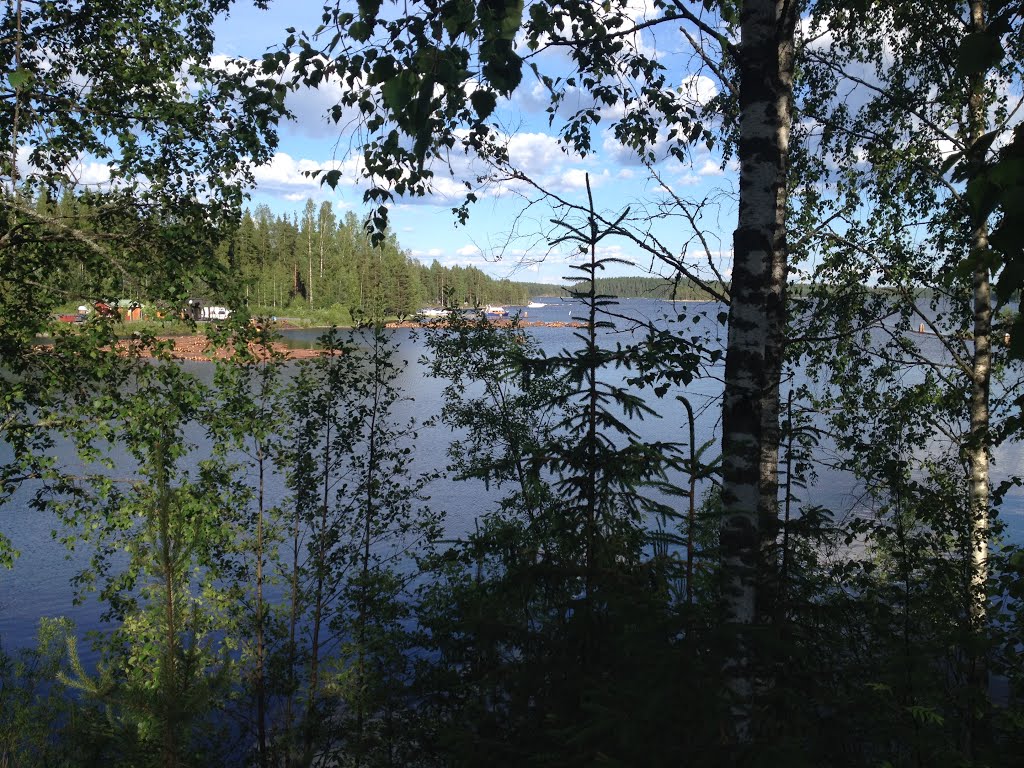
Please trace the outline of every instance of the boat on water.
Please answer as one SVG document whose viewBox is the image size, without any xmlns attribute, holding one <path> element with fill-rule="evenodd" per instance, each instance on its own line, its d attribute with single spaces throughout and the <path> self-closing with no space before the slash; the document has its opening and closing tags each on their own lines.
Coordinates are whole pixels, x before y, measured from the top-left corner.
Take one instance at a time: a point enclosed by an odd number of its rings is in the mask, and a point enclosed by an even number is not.
<svg viewBox="0 0 1024 768">
<path fill-rule="evenodd" d="M 437 318 L 444 317 L 447 313 L 447 311 L 443 309 L 433 308 L 420 309 L 417 314 L 427 318 Z"/>
<path fill-rule="evenodd" d="M 504 317 L 508 315 L 508 311 L 503 307 L 499 306 L 487 305 L 484 311 L 486 316 L 491 317 Z"/>
<path fill-rule="evenodd" d="M 532 309 L 545 307 L 548 304 L 532 301 L 526 306 Z"/>
</svg>

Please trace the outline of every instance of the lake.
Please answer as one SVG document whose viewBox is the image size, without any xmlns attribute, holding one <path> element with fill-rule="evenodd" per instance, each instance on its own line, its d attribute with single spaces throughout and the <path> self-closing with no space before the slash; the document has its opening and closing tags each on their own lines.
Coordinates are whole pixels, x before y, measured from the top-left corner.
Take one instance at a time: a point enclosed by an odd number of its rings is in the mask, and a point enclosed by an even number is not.
<svg viewBox="0 0 1024 768">
<path fill-rule="evenodd" d="M 38 619 L 44 616 L 68 616 L 82 632 L 99 627 L 100 607 L 92 596 L 80 605 L 74 605 L 70 579 L 88 562 L 88 551 L 68 552 L 54 537 L 54 520 L 26 507 L 31 488 L 23 488 L 8 504 L 0 508 L 0 528 L 22 553 L 13 570 L 0 570 L 0 640 L 7 649 L 32 645 Z M 650 400 L 663 417 L 632 423 L 645 440 L 686 442 L 689 436 L 684 411 L 673 396 L 685 393 L 697 413 L 696 443 L 717 439 L 720 414 L 717 403 L 721 393 L 724 362 L 708 367 L 707 375 L 684 388 L 672 388 L 662 400 Z M 410 362 L 397 383 L 410 397 L 398 406 L 396 417 L 399 422 L 413 417 L 421 424 L 440 410 L 444 382 L 427 376 L 421 359 L 426 352 L 422 330 L 402 328 L 391 331 L 402 358 Z M 473 529 L 474 520 L 492 507 L 501 494 L 477 481 L 434 481 L 427 490 L 432 508 L 445 512 L 447 536 L 455 538 Z M 715 320 L 722 307 L 713 303 L 681 303 L 636 299 L 621 301 L 615 310 L 628 317 L 655 319 L 659 324 L 673 322 L 675 313 L 686 312 L 685 327 L 725 345 L 725 328 Z M 849 475 L 819 465 L 815 487 L 802 492 L 804 502 L 827 506 L 839 514 L 867 512 L 858 486 Z M 417 471 L 442 471 L 447 464 L 446 451 L 452 440 L 459 438 L 443 426 L 422 427 L 415 456 Z M 545 307 L 523 310 L 528 323 L 557 323 L 583 319 L 586 309 L 579 303 L 548 298 Z M 532 327 L 528 330 L 548 355 L 579 346 L 578 329 L 567 327 Z M 1024 474 L 1024 453 L 1019 442 L 998 447 L 993 474 L 994 482 L 1014 474 Z M 1015 488 L 1007 497 L 1000 512 L 1014 541 L 1024 539 L 1024 493 Z M 288 345 L 311 346 L 322 331 L 294 330 L 284 333 Z M 623 321 L 618 330 L 600 332 L 607 343 L 628 342 L 637 332 Z M 188 362 L 180 363 L 202 380 L 211 381 L 213 364 Z M 940 345 L 925 338 L 919 340 L 927 354 L 942 355 Z M 58 459 L 73 466 L 76 458 L 66 445 L 58 450 Z M 285 491 L 280 477 L 267 489 L 272 498 L 281 498 Z M 205 437 L 198 428 L 193 437 L 199 447 L 194 458 L 202 456 Z M 609 382 L 623 379 L 628 374 L 615 370 L 605 373 Z M 0 462 L 7 458 L 7 447 L 0 444 Z"/>
</svg>

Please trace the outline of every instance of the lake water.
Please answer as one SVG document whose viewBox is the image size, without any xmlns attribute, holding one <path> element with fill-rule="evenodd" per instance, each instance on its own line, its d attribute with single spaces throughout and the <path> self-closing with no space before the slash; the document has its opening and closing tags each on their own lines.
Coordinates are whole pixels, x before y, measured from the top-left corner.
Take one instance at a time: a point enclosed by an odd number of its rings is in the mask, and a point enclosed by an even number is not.
<svg viewBox="0 0 1024 768">
<path fill-rule="evenodd" d="M 0 641 L 8 649 L 31 645 L 39 618 L 46 616 L 67 616 L 75 622 L 81 632 L 98 627 L 101 608 L 92 596 L 80 605 L 74 605 L 70 578 L 88 562 L 87 551 L 68 552 L 55 538 L 54 520 L 27 507 L 29 488 L 25 488 L 0 510 L 0 528 L 22 553 L 13 570 L 0 570 Z M 673 399 L 675 394 L 685 394 L 697 413 L 696 444 L 717 438 L 720 416 L 718 401 L 722 388 L 723 362 L 708 368 L 705 376 L 685 388 L 673 389 L 661 401 L 650 399 L 664 417 L 633 424 L 647 440 L 687 443 L 688 429 L 683 408 Z M 420 423 L 439 412 L 444 382 L 429 377 L 420 361 L 426 351 L 421 330 L 397 329 L 392 332 L 399 348 L 399 355 L 410 363 L 397 383 L 411 399 L 399 404 L 396 419 L 414 418 Z M 445 512 L 447 534 L 453 538 L 473 529 L 474 519 L 491 508 L 500 494 L 478 483 L 443 480 L 432 483 L 427 490 L 432 508 Z M 680 311 L 689 315 L 684 325 L 724 346 L 725 330 L 715 319 L 721 308 L 716 304 L 676 303 L 647 300 L 622 300 L 616 310 L 629 317 L 657 319 L 660 324 Z M 803 492 L 803 502 L 825 505 L 838 513 L 863 512 L 863 500 L 851 477 L 821 466 L 814 487 Z M 442 470 L 446 463 L 446 449 L 457 436 L 442 426 L 422 428 L 416 453 L 417 471 Z M 526 322 L 568 322 L 584 319 L 585 309 L 580 303 L 540 298 L 548 306 L 523 310 Z M 567 327 L 535 327 L 528 329 L 548 355 L 579 346 L 579 329 Z M 1020 444 L 1008 444 L 997 449 L 993 480 L 1024 473 L 1024 453 Z M 1024 494 L 1016 490 L 1007 496 L 1001 511 L 1012 539 L 1024 539 Z M 286 342 L 298 346 L 311 346 L 322 331 L 287 331 Z M 628 342 L 637 332 L 623 321 L 618 331 L 601 331 L 607 343 Z M 204 363 L 181 363 L 203 380 L 210 380 L 214 366 Z M 269 488 L 270 496 L 284 496 L 283 484 L 278 478 Z M 57 458 L 72 462 L 73 451 L 62 449 Z M 927 353 L 941 355 L 938 343 L 929 351 L 927 339 L 921 339 Z M 6 459 L 6 446 L 0 445 L 0 462 Z M 198 429 L 194 437 L 198 445 L 205 439 Z M 611 370 L 609 381 L 625 374 Z M 702 312 L 708 317 L 694 320 Z"/>
</svg>

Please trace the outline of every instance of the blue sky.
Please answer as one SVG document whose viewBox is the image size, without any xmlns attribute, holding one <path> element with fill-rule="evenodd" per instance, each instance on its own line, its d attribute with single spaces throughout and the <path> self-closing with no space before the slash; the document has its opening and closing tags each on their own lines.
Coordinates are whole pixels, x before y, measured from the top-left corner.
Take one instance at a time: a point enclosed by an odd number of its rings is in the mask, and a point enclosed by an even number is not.
<svg viewBox="0 0 1024 768">
<path fill-rule="evenodd" d="M 641 231 L 649 230 L 668 250 L 692 264 L 711 263 L 727 278 L 729 271 L 729 244 L 735 220 L 735 171 L 718 156 L 696 146 L 686 163 L 670 157 L 658 163 L 653 174 L 607 132 L 596 139 L 594 153 L 582 158 L 564 150 L 548 121 L 545 91 L 527 69 L 521 86 L 497 116 L 502 131 L 509 136 L 509 152 L 516 165 L 570 202 L 585 202 L 584 178 L 589 174 L 597 208 L 613 216 L 629 207 Z M 506 185 L 485 190 L 465 226 L 457 226 L 451 208 L 461 201 L 458 182 L 444 169 L 435 169 L 438 175 L 433 195 L 393 206 L 392 222 L 402 247 L 427 264 L 435 259 L 447 266 L 474 265 L 494 276 L 554 283 L 567 273 L 573 254 L 549 248 L 551 209 L 540 203 L 528 204 L 524 188 Z M 301 211 L 307 197 L 331 200 L 337 212 L 365 213 L 356 157 L 349 151 L 351 138 L 326 118 L 327 109 L 339 99 L 339 87 L 329 84 L 316 91 L 295 92 L 288 99 L 296 120 L 282 126 L 280 146 L 271 164 L 259 169 L 250 205 L 265 203 L 278 213 Z M 257 57 L 281 44 L 289 27 L 311 30 L 319 23 L 323 5 L 315 0 L 276 1 L 264 12 L 242 1 L 217 26 L 217 54 L 226 57 Z M 633 44 L 655 52 L 676 80 L 682 98 L 705 100 L 717 92 L 711 73 L 699 70 L 699 63 L 677 25 L 663 25 L 634 38 Z M 612 273 L 669 273 L 668 269 L 625 239 L 604 241 L 601 253 L 635 263 L 636 267 L 615 267 Z M 342 181 L 334 191 L 303 175 L 303 171 L 339 166 L 344 172 Z M 542 58 L 541 71 L 566 75 L 564 60 L 556 52 Z M 702 241 L 673 200 L 686 200 L 699 216 Z M 624 14 L 639 21 L 651 13 L 642 0 L 629 0 Z M 469 161 L 458 158 L 456 173 L 473 173 Z M 609 110 L 602 127 L 615 121 L 614 110 Z"/>
</svg>

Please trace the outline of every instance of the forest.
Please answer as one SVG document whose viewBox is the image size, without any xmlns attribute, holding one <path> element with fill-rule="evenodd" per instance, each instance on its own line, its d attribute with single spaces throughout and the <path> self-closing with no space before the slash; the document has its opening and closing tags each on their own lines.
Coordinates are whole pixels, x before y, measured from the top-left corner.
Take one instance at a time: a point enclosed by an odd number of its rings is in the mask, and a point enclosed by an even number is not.
<svg viewBox="0 0 1024 768">
<path fill-rule="evenodd" d="M 206 296 L 213 288 L 228 291 L 211 299 L 242 301 L 253 315 L 273 315 L 336 308 L 347 311 L 347 318 L 409 317 L 426 306 L 463 308 L 492 304 L 526 305 L 531 297 L 529 285 L 493 279 L 475 267 L 443 267 L 435 260 L 428 268 L 404 252 L 394 235 L 388 232 L 380 244 L 374 245 L 363 223 L 351 210 L 339 221 L 329 200 L 317 206 L 311 199 L 306 201 L 302 214 L 276 215 L 265 205 L 243 210 L 231 233 L 215 245 L 205 245 L 207 258 L 216 262 L 231 285 L 213 285 L 198 274 L 184 286 L 193 295 Z M 94 296 L 123 298 L 169 306 L 175 297 L 160 280 L 129 279 L 125 272 L 110 274 L 78 259 L 49 276 L 48 285 L 73 304 Z M 94 231 L 95 210 L 89 197 L 82 199 L 66 189 L 57 199 L 44 187 L 31 203 L 37 216 L 67 223 L 80 232 Z M 166 229 L 158 220 L 150 225 L 153 230 Z"/>
<path fill-rule="evenodd" d="M 646 276 L 626 276 L 624 277 L 598 277 L 594 282 L 594 293 L 598 295 L 619 298 L 648 298 L 653 299 L 698 301 L 713 300 L 714 295 L 703 286 L 693 281 L 685 279 L 670 280 L 665 278 Z M 590 288 L 588 281 L 580 281 L 565 292 L 588 292 Z M 725 286 L 715 285 L 719 292 Z"/>
<path fill-rule="evenodd" d="M 339 221 L 329 200 L 318 205 L 307 199 L 302 212 L 291 217 L 276 215 L 265 205 L 251 212 L 246 208 L 227 250 L 230 271 L 242 281 L 246 303 L 256 312 L 279 315 L 289 307 L 324 308 L 336 305 L 350 309 L 353 317 L 411 316 L 426 306 L 463 308 L 494 304 L 525 305 L 531 299 L 527 286 L 507 280 L 496 280 L 474 267 L 444 267 L 435 260 L 428 268 L 405 253 L 393 234 L 388 233 L 379 244 L 373 244 L 363 222 L 351 210 Z"/>
<path fill-rule="evenodd" d="M 404 253 L 394 233 L 385 233 L 380 243 L 374 244 L 365 224 L 350 210 L 339 222 L 329 201 L 317 204 L 307 199 L 301 215 L 278 216 L 265 205 L 243 212 L 239 227 L 219 255 L 244 288 L 244 299 L 254 313 L 279 314 L 290 307 L 326 308 L 335 305 L 352 309 L 351 317 L 409 317 L 425 306 L 464 308 L 491 304 L 523 306 L 536 296 L 569 297 L 571 293 L 587 290 L 582 284 L 567 286 L 494 279 L 475 267 L 442 267 L 435 259 L 429 268 Z M 691 280 L 647 276 L 597 277 L 596 293 L 623 298 L 701 300 L 713 295 Z"/>
<path fill-rule="evenodd" d="M 262 58 L 219 60 L 213 26 L 237 3 L 80 3 L 16 0 L 0 16 L 0 333 L 0 620 L 9 601 L 41 599 L 5 586 L 35 563 L 14 532 L 36 520 L 79 566 L 66 590 L 103 613 L 91 633 L 58 615 L 41 620 L 32 646 L 0 636 L 0 766 L 893 766 L 1014 766 L 1024 762 L 1024 527 L 1021 496 L 1024 198 L 1024 8 L 1018 0 L 728 2 L 611 2 L 475 0 L 330 3 L 310 28 L 292 27 Z M 554 349 L 529 328 L 457 315 L 412 337 L 383 323 L 424 303 L 454 306 L 509 299 L 480 273 L 415 265 L 390 230 L 394 207 L 458 174 L 465 201 L 451 212 L 464 225 L 496 183 L 541 223 L 545 252 L 569 253 L 574 322 Z M 244 203 L 292 118 L 289 96 L 314 88 L 337 100 L 326 114 L 356 156 L 366 214 L 338 220 L 329 204 L 284 217 Z M 216 360 L 186 364 L 171 359 L 169 342 L 102 316 L 61 328 L 51 314 L 66 302 L 125 293 L 181 301 L 199 286 L 231 304 L 231 320 L 206 329 Z M 578 159 L 612 145 L 658 195 L 651 204 L 603 198 L 585 173 L 580 184 L 554 184 L 518 166 L 505 129 L 531 78 L 563 155 Z M 325 329 L 317 356 L 290 362 L 259 314 L 302 305 L 345 307 L 364 322 L 349 330 Z M 631 316 L 608 295 L 647 294 L 662 278 L 607 280 L 622 263 L 621 243 L 701 304 L 675 304 L 665 322 Z M 722 192 L 696 194 L 687 175 L 711 150 L 721 154 Z M 465 485 L 473 496 L 471 524 L 456 530 L 451 491 Z M 849 498 L 826 493 L 838 475 L 856 481 Z M 334 166 L 317 177 L 335 187 L 343 172 Z M 87 163 L 103 167 L 103 182 L 84 178 Z"/>
</svg>

